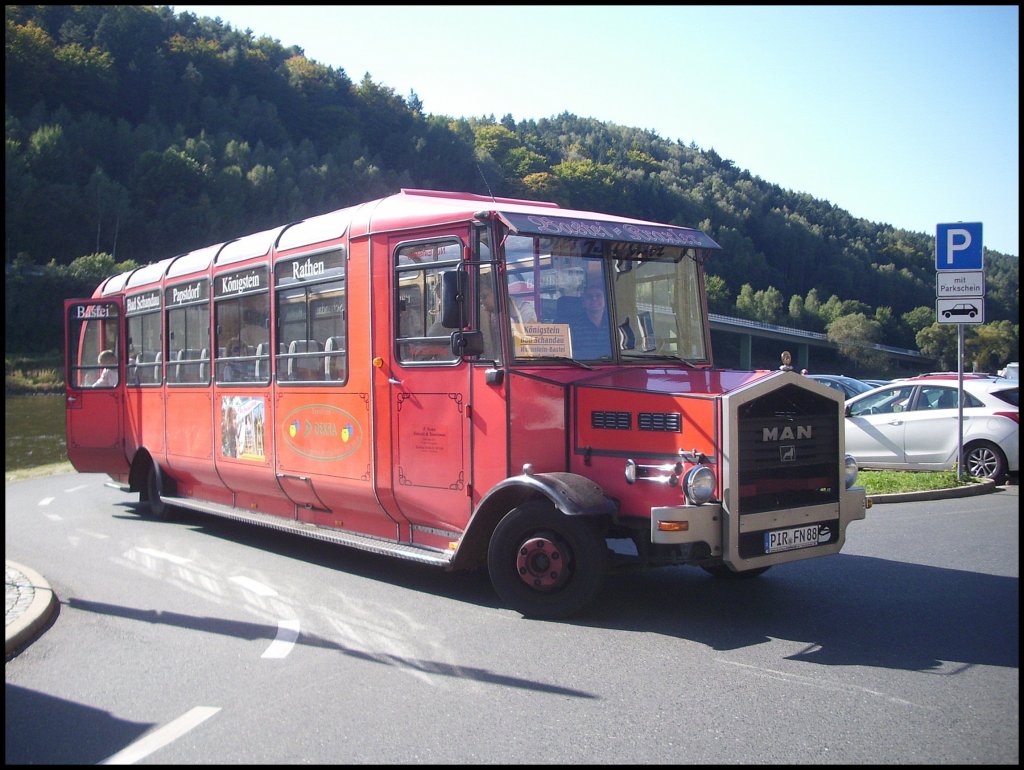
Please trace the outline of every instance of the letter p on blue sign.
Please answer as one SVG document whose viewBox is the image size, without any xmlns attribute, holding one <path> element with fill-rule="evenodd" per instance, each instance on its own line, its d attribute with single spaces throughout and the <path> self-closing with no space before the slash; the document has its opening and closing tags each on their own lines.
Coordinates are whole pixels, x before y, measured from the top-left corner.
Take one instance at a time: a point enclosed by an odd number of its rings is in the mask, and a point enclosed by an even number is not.
<svg viewBox="0 0 1024 770">
<path fill-rule="evenodd" d="M 938 224 L 936 232 L 936 270 L 983 270 L 982 223 L 952 223 L 950 224 Z"/>
</svg>

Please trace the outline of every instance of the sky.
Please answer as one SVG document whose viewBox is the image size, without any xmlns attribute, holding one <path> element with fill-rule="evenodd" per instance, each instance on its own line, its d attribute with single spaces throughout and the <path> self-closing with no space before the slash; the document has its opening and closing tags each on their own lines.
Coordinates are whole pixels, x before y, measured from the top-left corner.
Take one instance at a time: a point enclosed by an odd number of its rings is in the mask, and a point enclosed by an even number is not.
<svg viewBox="0 0 1024 770">
<path fill-rule="evenodd" d="M 1019 6 L 1009 6 L 521 6 L 176 6 L 174 11 L 218 18 L 235 28 L 301 48 L 307 58 L 343 71 L 356 83 L 366 75 L 403 97 L 418 96 L 426 114 L 540 120 L 566 113 L 653 132 L 662 138 L 710 150 L 767 182 L 827 201 L 859 218 L 933 236 L 941 223 L 982 223 L 983 247 L 1019 257 Z"/>
</svg>

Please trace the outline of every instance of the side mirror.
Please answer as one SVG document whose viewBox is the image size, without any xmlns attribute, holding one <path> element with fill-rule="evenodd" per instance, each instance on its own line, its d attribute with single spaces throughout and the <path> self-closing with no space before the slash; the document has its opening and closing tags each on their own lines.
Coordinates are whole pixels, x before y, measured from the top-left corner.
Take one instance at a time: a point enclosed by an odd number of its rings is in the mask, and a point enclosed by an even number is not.
<svg viewBox="0 0 1024 770">
<path fill-rule="evenodd" d="M 477 330 L 469 331 L 457 330 L 451 336 L 451 350 L 454 355 L 461 357 L 470 357 L 479 355 L 484 352 L 484 339 L 483 332 Z"/>
<path fill-rule="evenodd" d="M 444 327 L 454 329 L 460 329 L 466 325 L 465 319 L 469 317 L 467 311 L 467 304 L 468 284 L 467 275 L 462 269 L 448 271 L 442 274 L 442 309 L 441 322 Z"/>
</svg>

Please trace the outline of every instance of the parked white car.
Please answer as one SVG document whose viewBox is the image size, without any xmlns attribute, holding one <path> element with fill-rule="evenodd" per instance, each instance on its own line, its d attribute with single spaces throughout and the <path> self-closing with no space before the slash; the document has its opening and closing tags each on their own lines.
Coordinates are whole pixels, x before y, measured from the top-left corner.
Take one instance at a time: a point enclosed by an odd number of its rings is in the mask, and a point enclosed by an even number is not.
<svg viewBox="0 0 1024 770">
<path fill-rule="evenodd" d="M 896 381 L 846 400 L 846 452 L 852 455 L 861 469 L 951 470 L 956 468 L 958 443 L 957 419 L 959 415 L 957 379 L 955 375 L 928 375 Z M 1006 474 L 1019 472 L 1019 382 L 1000 378 L 964 374 L 963 415 L 964 471 L 973 476 L 1003 480 Z"/>
</svg>

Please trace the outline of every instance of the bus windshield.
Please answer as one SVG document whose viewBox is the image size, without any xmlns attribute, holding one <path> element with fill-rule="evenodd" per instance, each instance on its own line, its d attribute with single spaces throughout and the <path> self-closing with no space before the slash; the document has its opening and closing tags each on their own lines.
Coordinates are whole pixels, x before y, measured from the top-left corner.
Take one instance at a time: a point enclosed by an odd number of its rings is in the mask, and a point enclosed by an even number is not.
<svg viewBox="0 0 1024 770">
<path fill-rule="evenodd" d="M 696 248 L 641 244 L 581 238 L 509 235 L 504 242 L 505 273 L 513 358 L 520 360 L 572 358 L 577 361 L 614 361 L 679 359 L 691 363 L 708 362 L 707 338 L 700 287 Z"/>
</svg>

